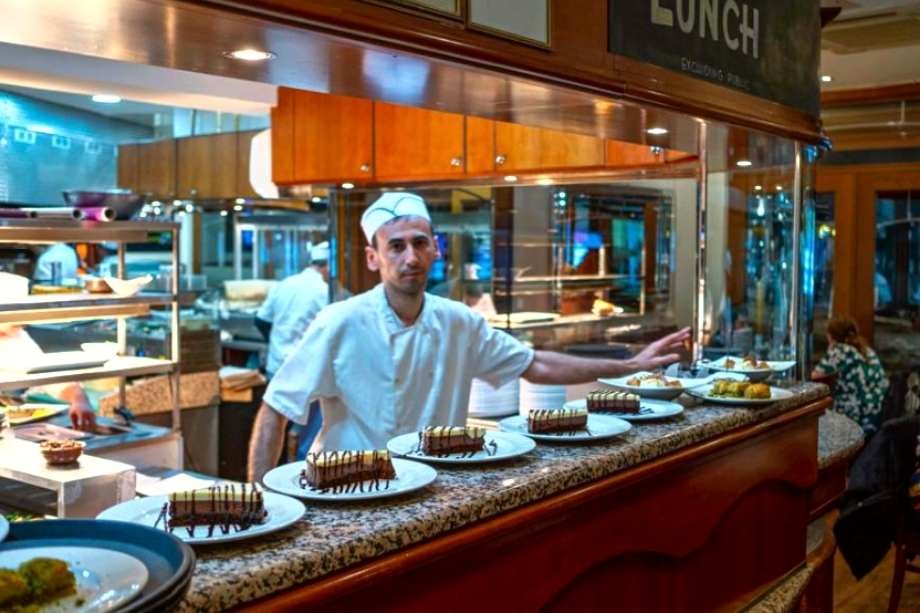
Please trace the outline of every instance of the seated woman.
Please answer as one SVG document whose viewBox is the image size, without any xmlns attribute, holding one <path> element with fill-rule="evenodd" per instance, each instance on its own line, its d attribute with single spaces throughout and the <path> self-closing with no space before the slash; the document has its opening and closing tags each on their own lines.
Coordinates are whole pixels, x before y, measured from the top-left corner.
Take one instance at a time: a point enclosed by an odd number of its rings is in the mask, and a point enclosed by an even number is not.
<svg viewBox="0 0 920 613">
<path fill-rule="evenodd" d="M 834 395 L 834 409 L 856 421 L 868 436 L 877 432 L 881 424 L 883 402 L 889 383 L 884 369 L 877 355 L 860 336 L 856 323 L 849 317 L 835 317 L 828 322 L 827 329 L 828 351 L 816 366 L 812 374 L 813 379 L 836 373 L 836 387 Z"/>
</svg>

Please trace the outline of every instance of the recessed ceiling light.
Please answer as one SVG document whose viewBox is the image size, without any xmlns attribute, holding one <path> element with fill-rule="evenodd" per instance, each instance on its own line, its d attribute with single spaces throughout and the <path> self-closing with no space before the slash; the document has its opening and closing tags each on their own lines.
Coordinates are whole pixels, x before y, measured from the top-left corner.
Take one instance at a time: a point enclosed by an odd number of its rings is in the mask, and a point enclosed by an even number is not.
<svg viewBox="0 0 920 613">
<path fill-rule="evenodd" d="M 229 216 L 228 215 L 228 211 L 224 210 L 221 210 L 220 212 L 220 216 L 223 217 Z"/>
<path fill-rule="evenodd" d="M 241 205 L 234 205 L 233 209 L 235 212 L 239 212 L 243 211 L 243 206 Z"/>
<path fill-rule="evenodd" d="M 315 203 L 319 203 L 322 202 L 322 198 L 318 196 L 314 196 L 311 198 L 311 202 Z"/>
<path fill-rule="evenodd" d="M 276 55 L 270 52 L 249 48 L 245 48 L 223 53 L 227 57 L 233 59 L 250 62 L 262 61 L 274 58 Z"/>
<path fill-rule="evenodd" d="M 507 182 L 516 182 L 519 178 L 515 175 L 508 175 L 503 178 Z"/>
<path fill-rule="evenodd" d="M 346 182 L 341 184 L 341 187 L 346 190 L 350 190 L 354 188 L 356 186 L 352 183 L 350 182 Z"/>
<path fill-rule="evenodd" d="M 821 77 L 821 81 L 825 83 L 829 83 L 833 81 L 833 77 L 830 75 L 822 75 Z"/>
<path fill-rule="evenodd" d="M 752 162 L 750 160 L 742 159 L 744 160 L 738 160 L 735 164 L 739 167 L 746 168 L 752 166 Z"/>
<path fill-rule="evenodd" d="M 554 180 L 550 178 L 540 178 L 535 182 L 539 185 L 545 186 L 552 185 L 554 184 Z"/>
<path fill-rule="evenodd" d="M 654 136 L 668 134 L 668 129 L 661 127 L 653 127 L 646 130 L 647 134 L 652 135 L 656 135 Z"/>
<path fill-rule="evenodd" d="M 754 187 L 754 191 L 762 191 L 762 186 L 760 185 L 755 185 Z"/>
<path fill-rule="evenodd" d="M 781 185 L 776 185 L 776 191 L 783 191 L 783 186 Z"/>
<path fill-rule="evenodd" d="M 120 103 L 122 100 L 122 98 L 116 95 L 110 94 L 94 94 L 91 99 L 95 102 L 106 104 L 111 104 Z"/>
<path fill-rule="evenodd" d="M 236 198 L 234 203 L 240 205 L 245 204 L 245 199 L 243 198 Z"/>
</svg>

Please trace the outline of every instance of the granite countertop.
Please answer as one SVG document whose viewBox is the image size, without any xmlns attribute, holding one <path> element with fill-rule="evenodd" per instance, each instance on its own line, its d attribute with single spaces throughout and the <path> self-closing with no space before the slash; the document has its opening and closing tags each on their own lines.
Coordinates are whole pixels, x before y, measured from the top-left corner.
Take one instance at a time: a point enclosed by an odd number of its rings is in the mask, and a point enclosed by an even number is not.
<svg viewBox="0 0 920 613">
<path fill-rule="evenodd" d="M 861 428 L 856 422 L 842 414 L 829 409 L 819 420 L 818 466 L 820 470 L 838 462 L 848 460 L 860 450 L 864 441 L 864 434 Z"/>
<path fill-rule="evenodd" d="M 307 504 L 305 518 L 287 530 L 254 540 L 219 546 L 197 548 L 198 562 L 190 589 L 179 610 L 213 611 L 225 609 L 311 580 L 431 538 L 439 534 L 592 481 L 743 426 L 751 425 L 828 395 L 825 385 L 810 383 L 789 384 L 796 397 L 757 409 L 709 405 L 693 405 L 690 399 L 683 415 L 665 421 L 633 426 L 631 431 L 613 441 L 589 445 L 566 444 L 540 445 L 527 456 L 501 464 L 455 469 L 438 466 L 438 480 L 423 491 L 387 501 L 345 504 Z"/>
</svg>

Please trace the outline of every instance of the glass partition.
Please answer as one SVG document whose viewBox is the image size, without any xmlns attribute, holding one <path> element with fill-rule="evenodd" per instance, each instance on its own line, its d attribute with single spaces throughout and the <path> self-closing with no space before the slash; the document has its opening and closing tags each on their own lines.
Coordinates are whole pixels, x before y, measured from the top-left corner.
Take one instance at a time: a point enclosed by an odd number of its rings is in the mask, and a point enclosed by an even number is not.
<svg viewBox="0 0 920 613">
<path fill-rule="evenodd" d="M 707 194 L 704 220 L 705 248 L 703 266 L 705 286 L 701 336 L 703 357 L 713 359 L 723 355 L 740 356 L 754 355 L 761 359 L 795 359 L 796 332 L 793 328 L 797 319 L 792 317 L 797 291 L 795 281 L 796 229 L 796 147 L 793 141 L 716 125 L 707 127 Z"/>
</svg>

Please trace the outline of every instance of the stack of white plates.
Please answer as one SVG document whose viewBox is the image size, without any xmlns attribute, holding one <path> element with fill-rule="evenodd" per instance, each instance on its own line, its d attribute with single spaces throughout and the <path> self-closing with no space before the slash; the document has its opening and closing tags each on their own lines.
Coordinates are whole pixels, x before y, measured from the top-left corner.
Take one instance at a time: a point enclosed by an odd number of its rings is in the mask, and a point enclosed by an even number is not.
<svg viewBox="0 0 920 613">
<path fill-rule="evenodd" d="M 475 378 L 472 383 L 469 404 L 469 416 L 484 418 L 505 416 L 514 414 L 518 411 L 519 399 L 519 381 L 515 380 L 496 389 L 486 382 Z"/>
<path fill-rule="evenodd" d="M 528 413 L 531 409 L 555 409 L 562 408 L 566 401 L 566 389 L 564 385 L 550 385 L 534 384 L 529 382 L 524 379 L 520 379 L 519 406 L 519 414 L 526 417 Z"/>
</svg>

